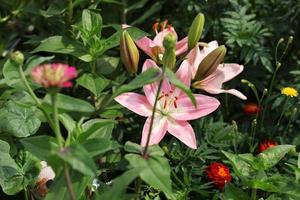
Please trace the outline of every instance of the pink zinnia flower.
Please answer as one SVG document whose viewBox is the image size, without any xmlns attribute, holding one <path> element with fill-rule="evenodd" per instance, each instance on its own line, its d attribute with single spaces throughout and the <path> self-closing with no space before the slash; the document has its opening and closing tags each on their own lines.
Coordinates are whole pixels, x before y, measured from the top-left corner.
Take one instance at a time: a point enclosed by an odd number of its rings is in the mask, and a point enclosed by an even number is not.
<svg viewBox="0 0 300 200">
<path fill-rule="evenodd" d="M 209 114 L 217 109 L 220 103 L 217 99 L 203 95 L 198 94 L 194 94 L 196 101 L 197 107 L 194 106 L 189 98 L 179 89 L 169 83 L 169 82 L 165 77 L 159 97 L 152 130 L 150 138 L 150 145 L 159 143 L 165 135 L 167 131 L 191 148 L 195 149 L 197 145 L 194 131 L 191 125 L 186 120 L 193 120 Z M 125 93 L 115 98 L 116 101 L 125 107 L 138 114 L 147 118 L 146 122 L 145 122 L 142 134 L 141 145 L 145 146 L 149 130 L 149 127 L 151 119 L 152 111 L 158 87 L 158 82 L 157 82 L 143 86 L 145 96 L 136 93 L 128 92 L 130 93 Z M 176 74 L 177 78 L 183 82 L 188 87 L 190 87 L 191 79 L 191 74 L 189 71 L 189 65 L 187 61 L 183 61 Z M 147 59 L 143 66 L 143 71 L 151 67 L 157 67 L 154 61 Z"/>
<path fill-rule="evenodd" d="M 148 37 L 144 37 L 136 41 L 137 46 L 141 49 L 149 56 L 154 60 L 157 62 L 160 62 L 164 53 L 164 49 L 163 44 L 164 37 L 170 33 L 174 34 L 177 40 L 177 34 L 175 30 L 171 25 L 167 25 L 167 21 L 163 21 L 165 22 L 159 24 L 158 22 L 153 25 L 153 28 L 156 34 L 156 35 L 153 40 L 149 39 Z M 177 42 L 176 43 L 176 55 L 180 55 L 188 50 L 188 38 L 186 37 L 181 40 Z M 158 32 L 158 27 L 160 24 L 160 32 Z"/>
<path fill-rule="evenodd" d="M 58 63 L 54 63 L 52 64 L 48 64 L 40 65 L 36 67 L 32 70 L 31 75 L 32 79 L 37 83 L 41 84 L 42 86 L 46 88 L 53 87 L 71 87 L 73 82 L 69 81 L 77 76 L 76 68 L 65 64 Z"/>
<path fill-rule="evenodd" d="M 214 94 L 225 93 L 229 93 L 238 97 L 246 101 L 247 97 L 240 92 L 234 89 L 230 89 L 228 90 L 222 89 L 222 87 L 223 83 L 228 81 L 230 80 L 242 72 L 244 67 L 241 65 L 232 63 L 228 64 L 224 63 L 226 64 L 221 64 L 217 67 L 215 71 L 210 74 L 206 77 L 205 77 L 201 80 L 198 81 L 193 85 L 197 88 L 199 88 L 209 93 Z M 191 67 L 192 78 L 194 78 L 196 74 L 199 65 L 205 57 L 215 49 L 219 46 L 218 45 L 217 41 L 213 41 L 209 43 L 208 42 L 208 47 L 204 47 L 204 48 L 200 50 L 198 45 L 197 46 L 191 50 L 187 57 Z"/>
</svg>

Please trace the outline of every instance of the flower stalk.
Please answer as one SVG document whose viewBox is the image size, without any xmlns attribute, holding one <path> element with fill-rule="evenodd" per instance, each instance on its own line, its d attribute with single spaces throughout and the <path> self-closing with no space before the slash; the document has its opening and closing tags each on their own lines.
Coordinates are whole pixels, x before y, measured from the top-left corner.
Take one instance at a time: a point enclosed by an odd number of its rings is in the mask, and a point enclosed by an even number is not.
<svg viewBox="0 0 300 200">
<path fill-rule="evenodd" d="M 58 115 L 57 100 L 57 92 L 55 91 L 51 93 L 51 98 L 53 110 L 53 114 L 54 130 L 53 130 L 56 136 L 57 140 L 60 150 L 63 150 L 64 146 L 64 140 L 61 134 L 59 123 Z M 70 176 L 67 164 L 64 161 L 64 176 L 66 181 L 67 187 L 70 197 L 71 200 L 76 200 L 76 197 L 72 186 L 72 182 Z"/>
</svg>

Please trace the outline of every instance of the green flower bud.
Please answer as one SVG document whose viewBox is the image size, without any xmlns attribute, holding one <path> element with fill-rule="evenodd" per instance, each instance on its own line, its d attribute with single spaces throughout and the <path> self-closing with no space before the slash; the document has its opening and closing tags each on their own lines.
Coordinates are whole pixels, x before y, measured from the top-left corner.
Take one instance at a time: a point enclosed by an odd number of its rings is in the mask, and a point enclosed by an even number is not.
<svg viewBox="0 0 300 200">
<path fill-rule="evenodd" d="M 176 38 L 174 34 L 170 33 L 169 34 L 165 36 L 163 41 L 163 45 L 166 51 L 167 50 L 173 50 L 175 51 L 176 42 Z"/>
<path fill-rule="evenodd" d="M 24 56 L 20 51 L 16 51 L 10 54 L 11 61 L 12 60 L 17 63 L 17 64 L 22 65 L 24 61 Z"/>
<path fill-rule="evenodd" d="M 198 80 L 202 80 L 213 73 L 217 68 L 221 62 L 223 62 L 226 52 L 226 48 L 223 44 L 222 46 L 220 46 L 207 55 L 202 61 L 198 67 L 198 69 L 195 76 L 195 80 L 200 81 Z"/>
<path fill-rule="evenodd" d="M 128 72 L 131 74 L 136 74 L 138 68 L 139 56 L 139 52 L 134 42 L 127 31 L 123 31 L 120 40 L 120 53 L 121 59 Z"/>
<path fill-rule="evenodd" d="M 194 48 L 200 39 L 200 38 L 202 34 L 203 29 L 205 20 L 204 15 L 201 13 L 199 13 L 194 19 L 188 33 L 188 45 L 189 49 L 190 49 Z"/>
<path fill-rule="evenodd" d="M 176 61 L 175 47 L 176 45 L 176 36 L 171 33 L 168 34 L 168 35 L 164 37 L 163 44 L 165 51 L 163 57 L 163 64 L 170 69 L 173 69 L 175 65 Z"/>
</svg>

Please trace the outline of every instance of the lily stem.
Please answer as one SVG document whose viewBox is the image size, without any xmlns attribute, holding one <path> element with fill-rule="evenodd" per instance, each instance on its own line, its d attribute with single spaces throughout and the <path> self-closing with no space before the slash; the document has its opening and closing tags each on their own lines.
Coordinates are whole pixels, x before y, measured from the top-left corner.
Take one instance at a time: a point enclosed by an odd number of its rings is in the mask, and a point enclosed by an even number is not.
<svg viewBox="0 0 300 200">
<path fill-rule="evenodd" d="M 160 80 L 157 91 L 154 104 L 153 106 L 151 118 L 149 127 L 149 131 L 148 133 L 146 142 L 145 147 L 143 151 L 142 155 L 144 158 L 145 160 L 147 157 L 147 153 L 150 140 L 150 138 L 153 126 L 155 115 L 157 105 L 160 93 L 160 89 L 161 90 L 164 78 L 164 76 L 166 68 L 164 64 L 162 71 L 162 73 L 160 79 Z"/>
</svg>

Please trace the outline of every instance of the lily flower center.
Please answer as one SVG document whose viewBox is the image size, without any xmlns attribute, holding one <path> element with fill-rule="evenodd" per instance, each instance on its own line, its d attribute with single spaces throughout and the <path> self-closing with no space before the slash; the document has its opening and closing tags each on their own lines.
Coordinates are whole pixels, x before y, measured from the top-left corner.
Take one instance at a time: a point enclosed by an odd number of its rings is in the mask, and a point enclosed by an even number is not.
<svg viewBox="0 0 300 200">
<path fill-rule="evenodd" d="M 152 28 L 156 34 L 157 34 L 162 31 L 166 29 L 166 27 L 169 31 L 170 30 L 172 29 L 172 25 L 170 24 L 168 24 L 168 20 L 167 19 L 162 22 L 157 22 L 153 24 Z"/>
<path fill-rule="evenodd" d="M 159 110 L 164 114 L 167 115 L 171 112 L 170 111 L 178 108 L 178 104 L 177 103 L 178 97 L 174 92 L 173 90 L 170 90 L 168 93 L 162 92 L 159 98 L 158 98 L 160 106 L 161 105 Z"/>
</svg>

